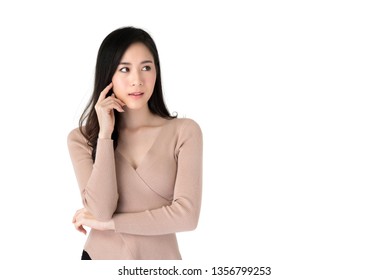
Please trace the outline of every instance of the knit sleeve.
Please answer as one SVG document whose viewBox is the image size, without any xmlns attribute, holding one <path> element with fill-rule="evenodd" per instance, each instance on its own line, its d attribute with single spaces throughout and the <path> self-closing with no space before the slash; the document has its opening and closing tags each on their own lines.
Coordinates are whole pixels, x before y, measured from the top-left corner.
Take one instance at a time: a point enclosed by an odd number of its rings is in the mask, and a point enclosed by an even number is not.
<svg viewBox="0 0 389 280">
<path fill-rule="evenodd" d="M 84 206 L 97 220 L 104 221 L 110 220 L 117 207 L 118 196 L 116 175 L 113 142 L 111 139 L 98 139 L 96 150 L 96 156 L 94 164 L 92 158 L 91 149 L 78 128 L 71 131 L 68 136 L 68 147 L 71 159 L 81 193 L 82 201 Z"/>
<path fill-rule="evenodd" d="M 188 118 L 181 130 L 175 152 L 177 159 L 177 171 L 174 189 L 174 194 L 172 204 L 158 208 L 136 213 L 122 213 L 114 214 L 113 218 L 115 225 L 115 232 L 124 233 L 139 235 L 160 235 L 184 231 L 194 230 L 197 226 L 200 212 L 202 188 L 202 151 L 203 147 L 201 130 L 197 123 Z"/>
</svg>

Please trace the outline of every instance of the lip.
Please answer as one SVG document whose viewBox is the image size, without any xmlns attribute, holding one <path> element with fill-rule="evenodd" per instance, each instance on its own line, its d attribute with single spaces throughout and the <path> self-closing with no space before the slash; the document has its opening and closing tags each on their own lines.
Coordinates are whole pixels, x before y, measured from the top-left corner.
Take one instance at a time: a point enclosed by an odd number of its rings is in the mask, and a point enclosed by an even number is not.
<svg viewBox="0 0 389 280">
<path fill-rule="evenodd" d="M 144 93 L 142 92 L 131 92 L 133 93 L 129 93 L 128 96 L 133 99 L 139 99 L 143 97 Z"/>
<path fill-rule="evenodd" d="M 144 94 L 143 92 L 131 92 L 133 93 L 129 93 L 128 95 L 133 96 L 140 96 Z"/>
</svg>

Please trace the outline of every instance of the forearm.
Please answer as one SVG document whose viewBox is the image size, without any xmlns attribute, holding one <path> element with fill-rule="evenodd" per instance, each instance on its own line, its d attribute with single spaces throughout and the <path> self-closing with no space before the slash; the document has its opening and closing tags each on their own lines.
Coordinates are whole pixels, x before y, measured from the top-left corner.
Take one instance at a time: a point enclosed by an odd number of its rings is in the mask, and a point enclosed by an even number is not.
<svg viewBox="0 0 389 280">
<path fill-rule="evenodd" d="M 116 175 L 114 151 L 113 146 L 113 141 L 109 139 L 99 139 L 96 148 L 96 156 L 92 171 L 84 189 L 82 191 L 82 197 L 84 206 L 97 220 L 106 221 L 111 218 L 117 207 L 118 196 Z"/>
<path fill-rule="evenodd" d="M 200 210 L 200 193 L 196 198 L 196 202 L 181 198 L 176 200 L 170 205 L 154 209 L 136 213 L 119 213 L 113 215 L 114 228 L 115 232 L 139 235 L 160 235 L 193 230 L 196 228 L 198 223 Z"/>
</svg>

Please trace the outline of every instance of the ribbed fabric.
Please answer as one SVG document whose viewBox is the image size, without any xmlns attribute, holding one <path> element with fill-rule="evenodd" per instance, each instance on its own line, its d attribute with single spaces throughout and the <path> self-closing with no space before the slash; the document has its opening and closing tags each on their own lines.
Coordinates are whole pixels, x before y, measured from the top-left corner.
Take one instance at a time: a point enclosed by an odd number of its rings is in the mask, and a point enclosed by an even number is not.
<svg viewBox="0 0 389 280">
<path fill-rule="evenodd" d="M 202 183 L 202 135 L 201 130 L 197 123 L 190 119 L 174 119 L 168 121 L 161 129 L 157 138 L 138 167 L 134 169 L 126 158 L 119 139 L 117 150 L 113 150 L 113 140 L 99 139 L 96 152 L 96 159 L 94 165 L 91 156 L 91 150 L 78 128 L 71 131 L 68 137 L 68 147 L 79 186 L 84 207 L 95 216 L 98 220 L 105 221 L 113 217 L 116 231 L 105 231 L 91 230 L 84 248 L 93 260 L 102 259 L 181 259 L 175 232 L 192 230 L 196 228 L 200 211 Z"/>
</svg>

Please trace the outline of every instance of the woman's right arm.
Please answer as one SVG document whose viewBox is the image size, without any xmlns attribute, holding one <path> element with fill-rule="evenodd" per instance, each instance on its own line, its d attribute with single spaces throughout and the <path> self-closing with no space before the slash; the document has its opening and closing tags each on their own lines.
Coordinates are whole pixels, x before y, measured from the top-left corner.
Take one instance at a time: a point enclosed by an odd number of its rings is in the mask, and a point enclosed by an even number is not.
<svg viewBox="0 0 389 280">
<path fill-rule="evenodd" d="M 71 159 L 78 183 L 84 207 L 98 220 L 102 221 L 106 221 L 110 219 L 115 211 L 117 206 L 118 195 L 117 188 L 113 141 L 110 139 L 98 139 L 96 150 L 96 156 L 94 164 L 92 159 L 91 150 L 78 128 L 71 131 L 68 136 L 68 146 Z"/>
<path fill-rule="evenodd" d="M 92 158 L 92 152 L 86 140 L 78 129 L 71 131 L 68 137 L 68 145 L 69 151 L 81 193 L 83 204 L 87 211 L 93 215 L 98 221 L 106 221 L 110 220 L 117 207 L 118 196 L 113 142 L 111 135 L 115 125 L 114 110 L 124 112 L 123 107 L 124 103 L 115 97 L 114 95 L 107 97 L 108 92 L 112 87 L 112 82 L 102 91 L 95 106 L 100 129 L 96 149 L 96 154 L 94 164 Z"/>
</svg>

